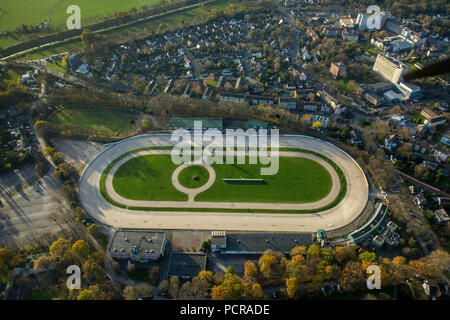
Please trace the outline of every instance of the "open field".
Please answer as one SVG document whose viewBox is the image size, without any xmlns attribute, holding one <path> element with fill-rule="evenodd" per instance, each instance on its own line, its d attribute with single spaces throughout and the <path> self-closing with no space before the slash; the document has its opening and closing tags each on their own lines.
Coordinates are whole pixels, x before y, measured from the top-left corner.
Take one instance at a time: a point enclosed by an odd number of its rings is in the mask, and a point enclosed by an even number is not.
<svg viewBox="0 0 450 320">
<path fill-rule="evenodd" d="M 245 202 L 285 202 L 300 203 L 313 202 L 322 199 L 330 192 L 332 184 L 330 174 L 319 164 L 312 160 L 304 158 L 298 158 L 280 157 L 279 171 L 276 175 L 270 176 L 260 176 L 260 165 L 254 165 L 248 164 L 248 157 L 246 164 L 222 165 L 212 165 L 217 175 L 216 181 L 212 187 L 196 197 L 196 201 L 222 201 Z M 265 183 L 256 185 L 242 184 L 228 184 L 221 181 L 226 178 L 263 179 Z"/>
<path fill-rule="evenodd" d="M 260 165 L 250 165 L 247 157 L 246 164 L 232 164 L 212 165 L 217 176 L 213 186 L 196 197 L 195 201 L 242 202 L 304 203 L 317 201 L 323 198 L 330 192 L 332 184 L 330 175 L 323 166 L 310 159 L 284 157 L 280 158 L 280 169 L 277 175 L 269 176 L 260 176 Z M 131 159 L 118 168 L 113 179 L 113 188 L 119 195 L 131 200 L 151 200 L 155 201 L 178 200 L 184 200 L 179 191 L 176 191 L 171 182 L 171 176 L 176 166 L 172 162 L 169 155 L 148 155 Z M 206 169 L 200 166 L 191 166 L 182 170 L 178 179 L 181 184 L 188 188 L 198 188 L 208 181 L 209 175 Z M 264 184 L 229 184 L 221 181 L 228 178 L 263 179 Z M 193 181 L 192 176 L 198 176 L 201 180 Z"/>
<path fill-rule="evenodd" d="M 81 10 L 81 21 L 82 25 L 87 25 L 113 18 L 116 12 L 124 11 L 128 11 L 133 8 L 139 10 L 142 5 L 147 6 L 151 6 L 159 3 L 159 0 L 99 0 L 95 1 L 85 0 L 78 0 L 75 2 L 71 0 L 42 0 L 44 1 L 22 0 L 18 6 L 16 0 L 2 0 L 0 3 L 1 7 L 0 12 L 0 32 L 9 31 L 14 32 L 23 25 L 32 26 L 36 26 L 42 23 L 47 23 L 53 30 L 63 31 L 67 30 L 66 21 L 69 16 L 65 10 L 71 5 L 78 5 Z M 0 46 L 5 48 L 31 39 L 31 33 L 27 34 L 14 33 L 14 36 L 1 37 Z"/>
<path fill-rule="evenodd" d="M 95 133 L 108 136 L 115 137 L 129 134 L 132 130 L 136 128 L 136 124 L 138 120 L 138 116 L 136 112 L 125 110 L 113 110 L 91 107 L 68 107 L 54 113 L 49 119 L 49 122 L 59 125 L 65 126 L 76 127 L 87 129 Z"/>
<path fill-rule="evenodd" d="M 116 172 L 113 179 L 113 185 L 116 192 L 123 197 L 136 200 L 153 200 L 176 201 L 187 201 L 187 196 L 174 188 L 171 182 L 172 173 L 177 166 L 173 164 L 169 155 L 152 155 L 133 158 L 121 166 Z"/>
</svg>

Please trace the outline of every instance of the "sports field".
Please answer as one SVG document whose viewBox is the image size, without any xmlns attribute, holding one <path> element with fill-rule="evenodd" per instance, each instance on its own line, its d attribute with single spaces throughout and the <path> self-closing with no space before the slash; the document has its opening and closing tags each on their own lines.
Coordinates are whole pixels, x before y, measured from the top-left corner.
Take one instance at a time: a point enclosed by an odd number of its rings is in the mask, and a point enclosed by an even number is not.
<svg viewBox="0 0 450 320">
<path fill-rule="evenodd" d="M 323 198 L 330 192 L 332 185 L 331 177 L 327 170 L 320 164 L 310 159 L 298 157 L 281 157 L 279 174 L 271 176 L 260 176 L 260 165 L 248 164 L 248 157 L 245 164 L 222 164 L 212 165 L 217 177 L 212 187 L 196 196 L 195 201 L 230 202 L 283 203 L 305 203 L 314 202 Z M 116 172 L 113 179 L 114 190 L 122 197 L 133 200 L 149 200 L 153 201 L 180 200 L 187 199 L 184 194 L 176 190 L 171 181 L 172 174 L 176 167 L 172 162 L 169 155 L 148 155 L 134 158 L 121 165 Z M 180 184 L 188 188 L 198 188 L 207 182 L 209 175 L 206 169 L 200 166 L 190 166 L 181 171 L 178 180 Z M 221 179 L 264 179 L 264 184 L 228 184 Z M 198 177 L 198 182 L 193 178 Z"/>
<path fill-rule="evenodd" d="M 131 159 L 121 166 L 116 172 L 113 179 L 113 186 L 115 191 L 120 195 L 128 199 L 139 200 L 177 201 L 187 201 L 187 195 L 175 189 L 171 182 L 171 176 L 177 165 L 172 163 L 170 155 L 153 155 L 149 156 L 143 156 Z"/>
<path fill-rule="evenodd" d="M 125 110 L 114 110 L 91 107 L 69 107 L 56 112 L 49 118 L 49 122 L 59 125 L 73 128 L 76 127 L 87 129 L 93 133 L 112 137 L 125 136 L 135 129 L 138 121 L 138 115 L 136 112 Z"/>
</svg>

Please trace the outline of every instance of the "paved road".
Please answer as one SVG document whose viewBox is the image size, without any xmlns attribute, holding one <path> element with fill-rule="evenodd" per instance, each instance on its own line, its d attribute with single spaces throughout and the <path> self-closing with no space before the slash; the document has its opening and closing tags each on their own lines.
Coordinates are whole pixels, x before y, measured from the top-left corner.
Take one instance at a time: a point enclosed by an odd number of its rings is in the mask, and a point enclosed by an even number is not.
<svg viewBox="0 0 450 320">
<path fill-rule="evenodd" d="M 152 146 L 173 146 L 169 135 L 143 135 L 124 140 L 111 146 L 98 155 L 86 168 L 80 179 L 80 199 L 83 206 L 92 218 L 103 224 L 121 228 L 186 229 L 209 230 L 219 229 L 221 230 L 258 231 L 315 232 L 320 228 L 327 230 L 332 230 L 348 225 L 358 217 L 364 209 L 368 200 L 369 190 L 368 184 L 364 174 L 359 166 L 347 153 L 333 145 L 324 141 L 304 136 L 280 136 L 280 147 L 291 147 L 307 149 L 320 153 L 334 161 L 343 171 L 347 181 L 348 191 L 342 202 L 332 209 L 314 214 L 265 214 L 243 213 L 215 212 L 187 212 L 159 211 L 155 212 L 130 210 L 114 207 L 103 198 L 98 187 L 101 175 L 109 163 L 124 153 L 136 149 Z"/>
</svg>

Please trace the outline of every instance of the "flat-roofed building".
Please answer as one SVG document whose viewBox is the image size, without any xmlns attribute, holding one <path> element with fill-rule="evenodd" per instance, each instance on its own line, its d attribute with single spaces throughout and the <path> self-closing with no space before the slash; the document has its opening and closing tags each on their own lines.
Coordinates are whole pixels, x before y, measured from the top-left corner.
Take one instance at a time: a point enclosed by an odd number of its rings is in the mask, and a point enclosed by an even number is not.
<svg viewBox="0 0 450 320">
<path fill-rule="evenodd" d="M 397 86 L 398 88 L 406 97 L 411 98 L 415 98 L 420 96 L 422 92 L 420 87 L 412 83 L 399 82 L 401 83 Z"/>
<path fill-rule="evenodd" d="M 372 243 L 375 247 L 380 248 L 382 247 L 385 241 L 381 236 L 377 235 L 373 238 Z"/>
<path fill-rule="evenodd" d="M 169 263 L 168 273 L 168 277 L 175 276 L 184 279 L 190 279 L 194 277 L 198 276 L 199 272 L 206 270 L 207 258 L 206 254 L 198 254 L 176 253 L 172 253 Z"/>
<path fill-rule="evenodd" d="M 129 260 L 141 262 L 155 261 L 164 255 L 166 240 L 166 232 L 156 232 L 132 230 L 120 230 L 115 233 L 109 249 L 109 251 L 113 259 L 124 260 Z"/>
<path fill-rule="evenodd" d="M 295 247 L 300 245 L 309 246 L 313 241 L 313 233 L 226 233 L 226 247 L 220 250 L 221 254 L 260 254 L 269 249 L 275 252 L 288 253 Z"/>
<path fill-rule="evenodd" d="M 226 232 L 224 231 L 212 231 L 211 234 L 211 249 L 213 252 L 217 252 L 221 250 L 226 248 Z"/>
</svg>

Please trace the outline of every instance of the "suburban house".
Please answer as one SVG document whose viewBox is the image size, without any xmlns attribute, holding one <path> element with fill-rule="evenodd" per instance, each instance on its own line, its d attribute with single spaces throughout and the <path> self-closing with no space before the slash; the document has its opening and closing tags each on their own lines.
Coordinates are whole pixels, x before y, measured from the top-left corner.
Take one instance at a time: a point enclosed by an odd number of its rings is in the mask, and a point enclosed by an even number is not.
<svg viewBox="0 0 450 320">
<path fill-rule="evenodd" d="M 360 132 L 357 130 L 355 129 L 351 131 L 351 143 L 354 144 L 359 144 L 363 143 L 362 137 Z"/>
<path fill-rule="evenodd" d="M 440 225 L 446 225 L 450 220 L 450 219 L 445 209 L 438 209 L 440 210 L 435 210 L 433 213 L 435 221 Z"/>
<path fill-rule="evenodd" d="M 330 66 L 330 72 L 333 76 L 335 78 L 341 77 L 345 77 L 346 75 L 347 69 L 346 65 L 341 62 L 332 62 Z"/>
<path fill-rule="evenodd" d="M 278 103 L 279 107 L 292 110 L 292 109 L 296 109 L 297 103 L 296 99 L 292 98 L 284 98 L 280 97 Z"/>
<path fill-rule="evenodd" d="M 257 96 L 253 95 L 249 97 L 252 105 L 260 105 L 258 104 L 273 105 L 274 103 L 274 99 L 270 97 L 261 96 Z"/>
<path fill-rule="evenodd" d="M 450 146 L 450 129 L 446 131 L 442 136 L 440 140 L 440 142 L 447 145 L 448 146 Z"/>
<path fill-rule="evenodd" d="M 390 151 L 395 149 L 398 145 L 398 140 L 396 136 L 396 135 L 393 134 L 386 137 L 384 144 L 385 149 Z"/>
<path fill-rule="evenodd" d="M 221 101 L 225 101 L 241 103 L 245 102 L 247 95 L 247 94 L 226 93 L 221 93 L 219 96 L 219 100 Z"/>
</svg>

